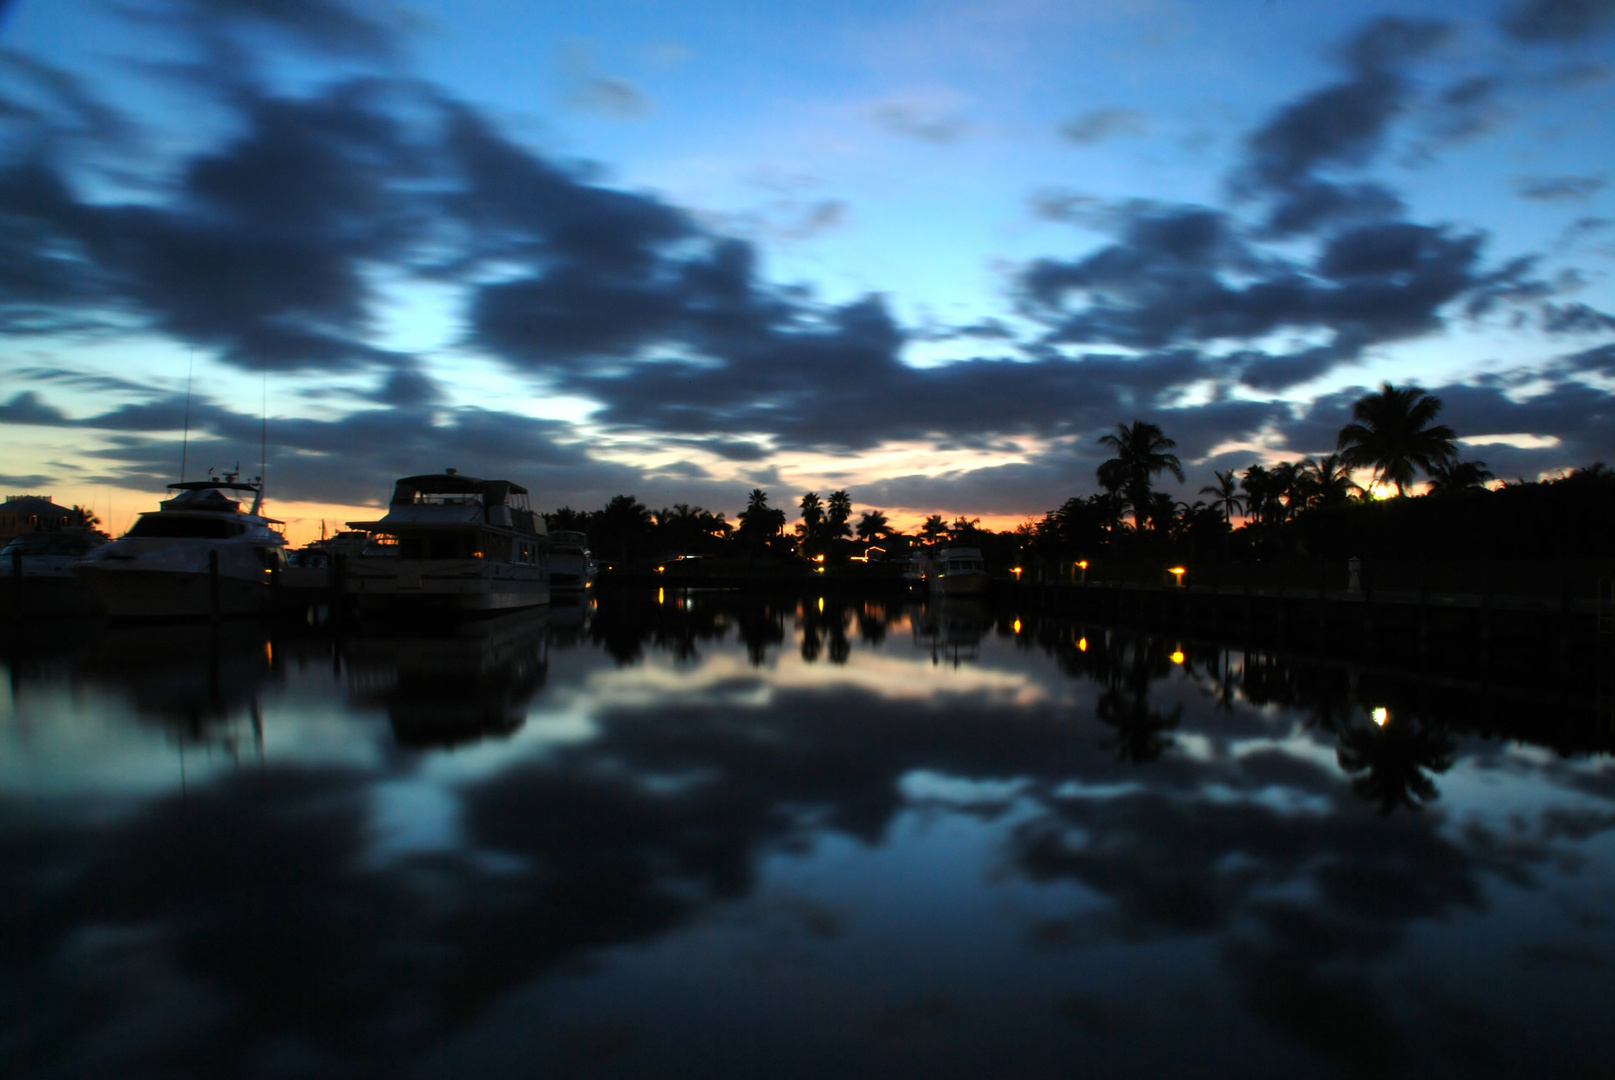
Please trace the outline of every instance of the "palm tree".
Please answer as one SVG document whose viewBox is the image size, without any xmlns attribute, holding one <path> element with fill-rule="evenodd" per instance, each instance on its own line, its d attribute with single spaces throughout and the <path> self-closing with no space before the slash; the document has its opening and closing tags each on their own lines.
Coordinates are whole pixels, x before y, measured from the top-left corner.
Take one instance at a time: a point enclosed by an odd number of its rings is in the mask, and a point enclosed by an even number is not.
<svg viewBox="0 0 1615 1080">
<path fill-rule="evenodd" d="M 1273 500 L 1273 492 L 1274 486 L 1271 475 L 1265 467 L 1259 464 L 1254 464 L 1247 468 L 1240 481 L 1240 487 L 1246 494 L 1246 509 L 1250 517 L 1261 523 L 1265 523 L 1271 515 L 1270 504 Z"/>
<path fill-rule="evenodd" d="M 1477 489 L 1484 489 L 1488 481 L 1495 479 L 1494 474 L 1481 461 L 1463 462 L 1449 460 L 1438 462 L 1429 470 L 1431 481 L 1430 494 L 1449 495 Z"/>
<path fill-rule="evenodd" d="M 1116 456 L 1103 463 L 1096 472 L 1099 482 L 1109 490 L 1122 490 L 1133 510 L 1135 529 L 1141 532 L 1147 519 L 1153 476 L 1168 470 L 1181 482 L 1185 479 L 1181 463 L 1176 456 L 1168 452 L 1176 446 L 1175 441 L 1167 438 L 1157 425 L 1136 419 L 1131 426 L 1120 424 L 1115 432 L 1099 439 L 1100 444 L 1114 451 Z"/>
<path fill-rule="evenodd" d="M 1353 493 L 1363 490 L 1350 479 L 1350 470 L 1340 454 L 1329 454 L 1316 461 L 1309 456 L 1299 464 L 1308 492 L 1308 505 L 1331 506 L 1346 502 Z"/>
<path fill-rule="evenodd" d="M 1444 425 L 1431 425 L 1443 402 L 1418 386 L 1409 386 L 1399 389 L 1385 381 L 1380 392 L 1358 400 L 1352 409 L 1353 422 L 1340 429 L 1337 446 L 1345 463 L 1352 467 L 1373 467 L 1377 480 L 1395 484 L 1398 496 L 1406 495 L 1406 486 L 1414 481 L 1416 468 L 1430 472 L 1438 463 L 1451 459 L 1456 452 L 1455 431 Z"/>
<path fill-rule="evenodd" d="M 921 534 L 928 543 L 934 543 L 941 539 L 947 533 L 947 526 L 941 514 L 933 514 L 926 518 L 921 528 Z"/>
<path fill-rule="evenodd" d="M 864 511 L 860 521 L 856 528 L 856 534 L 859 539 L 866 542 L 872 542 L 880 537 L 891 533 L 889 521 L 882 511 L 878 510 Z"/>
<path fill-rule="evenodd" d="M 849 493 L 845 490 L 838 490 L 830 494 L 827 505 L 827 522 L 829 537 L 834 538 L 848 536 L 852 531 L 848 523 L 852 512 L 852 501 Z"/>
<path fill-rule="evenodd" d="M 1272 482 L 1272 490 L 1269 506 L 1280 523 L 1287 521 L 1306 504 L 1306 484 L 1300 468 L 1295 462 L 1281 461 L 1268 472 Z"/>
<path fill-rule="evenodd" d="M 738 515 L 740 523 L 737 535 L 743 540 L 760 544 L 778 535 L 785 525 L 786 515 L 783 510 L 769 506 L 767 491 L 755 487 L 748 498 L 747 509 Z"/>
<path fill-rule="evenodd" d="M 1203 486 L 1200 493 L 1214 496 L 1210 504 L 1211 508 L 1223 514 L 1226 525 L 1231 528 L 1231 518 L 1234 512 L 1244 513 L 1244 504 L 1237 494 L 1238 488 L 1237 474 L 1232 469 L 1225 472 L 1213 471 L 1218 484 Z"/>
</svg>

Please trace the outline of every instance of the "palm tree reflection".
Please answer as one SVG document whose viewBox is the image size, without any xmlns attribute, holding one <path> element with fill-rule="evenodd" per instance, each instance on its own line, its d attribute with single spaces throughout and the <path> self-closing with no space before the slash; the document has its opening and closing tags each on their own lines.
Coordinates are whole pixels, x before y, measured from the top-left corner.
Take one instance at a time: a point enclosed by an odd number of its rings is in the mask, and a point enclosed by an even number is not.
<svg viewBox="0 0 1615 1080">
<path fill-rule="evenodd" d="M 1351 726 L 1340 732 L 1336 758 L 1343 770 L 1353 775 L 1352 789 L 1356 794 L 1377 806 L 1382 814 L 1389 814 L 1399 808 L 1413 809 L 1439 798 L 1439 791 L 1426 771 L 1441 773 L 1451 767 L 1455 760 L 1456 742 L 1444 726 L 1432 725 L 1411 714 L 1393 714 L 1383 707 L 1372 711 L 1370 722 Z"/>
</svg>

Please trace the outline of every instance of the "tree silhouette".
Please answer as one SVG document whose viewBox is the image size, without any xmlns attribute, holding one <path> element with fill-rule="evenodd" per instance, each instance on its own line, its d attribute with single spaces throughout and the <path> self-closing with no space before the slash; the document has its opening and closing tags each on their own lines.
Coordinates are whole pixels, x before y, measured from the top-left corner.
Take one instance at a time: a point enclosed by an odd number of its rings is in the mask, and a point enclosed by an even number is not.
<svg viewBox="0 0 1615 1080">
<path fill-rule="evenodd" d="M 1355 726 L 1341 732 L 1336 758 L 1344 771 L 1355 775 L 1351 786 L 1356 794 L 1377 806 L 1382 814 L 1389 814 L 1399 808 L 1414 809 L 1439 797 L 1439 791 L 1425 770 L 1437 773 L 1445 772 L 1454 762 L 1455 742 L 1444 728 L 1429 726 L 1415 719 L 1396 717 L 1379 726 Z"/>
<path fill-rule="evenodd" d="M 827 534 L 830 539 L 845 537 L 851 535 L 852 530 L 848 523 L 852 512 L 852 502 L 850 494 L 845 490 L 838 490 L 831 493 L 828 500 L 825 525 Z"/>
<path fill-rule="evenodd" d="M 1240 486 L 1246 495 L 1246 510 L 1250 517 L 1263 524 L 1270 522 L 1276 487 L 1268 470 L 1260 464 L 1253 464 L 1247 468 L 1240 481 Z"/>
<path fill-rule="evenodd" d="M 1200 493 L 1212 495 L 1214 499 L 1209 503 L 1210 508 L 1222 514 L 1226 525 L 1231 526 L 1231 519 L 1234 513 L 1244 513 L 1244 504 L 1237 494 L 1238 484 L 1237 474 L 1232 470 L 1223 472 L 1213 471 L 1218 484 L 1203 486 Z"/>
<path fill-rule="evenodd" d="M 1395 484 L 1398 496 L 1406 495 L 1405 487 L 1413 482 L 1417 468 L 1427 471 L 1455 456 L 1455 432 L 1447 426 L 1431 423 L 1442 408 L 1442 402 L 1419 387 L 1409 386 L 1399 389 L 1385 381 L 1380 392 L 1358 400 L 1352 409 L 1353 422 L 1340 429 L 1337 442 L 1343 462 L 1352 467 L 1372 467 L 1378 480 Z"/>
<path fill-rule="evenodd" d="M 760 546 L 780 534 L 786 523 L 785 511 L 769 506 L 767 492 L 759 488 L 754 488 L 748 498 L 747 508 L 738 516 L 740 524 L 737 534 L 738 538 L 749 545 Z"/>
<path fill-rule="evenodd" d="M 1334 506 L 1345 502 L 1355 493 L 1359 493 L 1363 490 L 1351 480 L 1349 467 L 1339 453 L 1327 455 L 1316 461 L 1309 456 L 1300 463 L 1299 469 L 1306 494 L 1306 506 Z"/>
<path fill-rule="evenodd" d="M 1168 453 L 1176 446 L 1175 441 L 1166 437 L 1157 425 L 1136 419 L 1131 426 L 1119 425 L 1116 432 L 1102 437 L 1098 442 L 1114 452 L 1115 456 L 1102 464 L 1095 473 L 1099 482 L 1108 489 L 1123 492 L 1133 511 L 1135 529 L 1142 531 L 1147 520 L 1153 476 L 1168 470 L 1181 482 L 1185 479 L 1181 463 L 1174 454 Z"/>
<path fill-rule="evenodd" d="M 1429 470 L 1431 481 L 1430 493 L 1436 495 L 1450 495 L 1472 490 L 1485 489 L 1487 482 L 1496 478 L 1481 461 L 1461 462 L 1448 460 L 1436 462 Z"/>
<path fill-rule="evenodd" d="M 943 518 L 940 514 L 933 514 L 926 518 L 920 530 L 923 538 L 929 543 L 935 543 L 947 534 L 947 527 Z"/>
<path fill-rule="evenodd" d="M 872 542 L 882 536 L 889 535 L 891 531 L 887 516 L 880 510 L 864 511 L 861 519 L 856 528 L 856 534 L 859 539 L 866 542 Z"/>
</svg>

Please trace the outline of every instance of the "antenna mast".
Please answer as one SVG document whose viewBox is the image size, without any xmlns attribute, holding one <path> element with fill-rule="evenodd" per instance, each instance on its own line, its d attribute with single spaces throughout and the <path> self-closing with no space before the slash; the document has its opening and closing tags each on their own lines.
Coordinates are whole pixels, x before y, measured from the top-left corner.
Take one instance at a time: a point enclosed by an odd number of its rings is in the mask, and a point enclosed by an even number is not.
<svg viewBox="0 0 1615 1080">
<path fill-rule="evenodd" d="M 182 455 L 181 482 L 185 482 L 188 457 L 188 436 L 191 402 L 192 378 L 194 371 L 194 344 L 190 348 L 187 378 L 187 387 L 184 420 L 184 432 L 182 440 Z"/>
</svg>

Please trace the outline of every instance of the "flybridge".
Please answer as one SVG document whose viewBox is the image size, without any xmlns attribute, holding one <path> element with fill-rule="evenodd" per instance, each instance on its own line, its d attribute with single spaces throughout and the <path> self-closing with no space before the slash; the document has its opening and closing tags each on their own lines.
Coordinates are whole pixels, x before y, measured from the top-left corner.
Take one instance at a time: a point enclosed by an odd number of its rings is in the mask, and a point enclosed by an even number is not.
<svg viewBox="0 0 1615 1080">
<path fill-rule="evenodd" d="M 465 476 L 450 471 L 443 474 L 414 476 L 399 479 L 395 484 L 391 505 L 426 505 L 478 501 L 487 506 L 510 505 L 518 509 L 528 509 L 528 489 L 506 480 L 487 480 Z"/>
<path fill-rule="evenodd" d="M 349 522 L 350 527 L 373 533 L 398 535 L 403 532 L 451 526 L 486 526 L 509 529 L 528 535 L 542 534 L 541 521 L 530 507 L 526 488 L 507 480 L 490 480 L 466 476 L 449 469 L 445 473 L 404 477 L 396 481 L 385 518 L 378 522 Z"/>
</svg>

